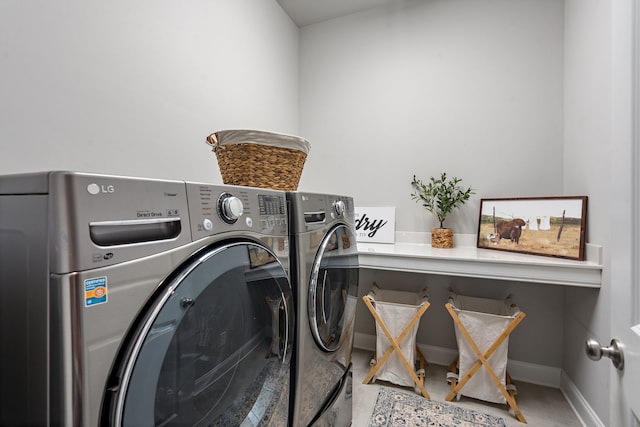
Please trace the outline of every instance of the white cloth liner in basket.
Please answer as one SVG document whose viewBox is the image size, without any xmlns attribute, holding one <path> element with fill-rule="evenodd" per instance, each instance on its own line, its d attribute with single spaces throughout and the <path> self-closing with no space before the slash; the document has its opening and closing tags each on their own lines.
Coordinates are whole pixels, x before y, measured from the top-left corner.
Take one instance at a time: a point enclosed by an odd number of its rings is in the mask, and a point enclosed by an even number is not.
<svg viewBox="0 0 640 427">
<path fill-rule="evenodd" d="M 520 309 L 512 301 L 510 296 L 502 300 L 463 296 L 450 291 L 449 301 L 453 306 L 461 322 L 468 331 L 480 351 L 484 354 L 499 337 L 519 313 Z M 490 402 L 503 404 L 507 401 L 491 378 L 485 367 L 481 366 L 480 370 L 476 372 L 458 394 Z M 459 355 L 459 378 L 463 378 L 478 359 L 470 344 L 461 332 L 459 326 L 454 323 Z M 508 350 L 508 336 L 488 359 L 489 363 L 505 388 L 510 389 L 506 385 Z"/>
<path fill-rule="evenodd" d="M 393 337 L 398 337 L 416 314 L 422 305 L 428 302 L 427 288 L 417 293 L 384 289 L 374 286 L 368 296 L 373 300 L 376 311 L 384 322 Z M 398 355 L 394 352 L 386 362 L 377 371 L 375 378 L 402 386 L 414 386 L 414 380 L 406 369 Z M 404 356 L 410 363 L 414 363 L 416 359 L 416 336 L 420 322 L 416 322 L 408 335 L 400 342 L 399 346 Z M 378 361 L 391 345 L 380 326 L 376 321 L 376 357 Z"/>
<path fill-rule="evenodd" d="M 297 150 L 308 154 L 310 150 L 310 144 L 307 140 L 297 136 L 279 133 L 254 130 L 242 130 L 233 129 L 229 130 L 222 130 L 211 134 L 207 140 L 209 144 L 213 146 L 214 149 L 219 147 L 222 148 L 227 145 L 250 143 Z"/>
</svg>

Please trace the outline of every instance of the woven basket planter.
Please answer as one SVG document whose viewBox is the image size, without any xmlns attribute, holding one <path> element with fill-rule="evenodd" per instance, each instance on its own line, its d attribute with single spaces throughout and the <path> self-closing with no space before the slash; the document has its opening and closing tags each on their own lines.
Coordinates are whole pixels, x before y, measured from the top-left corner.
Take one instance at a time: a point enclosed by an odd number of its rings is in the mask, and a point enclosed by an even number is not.
<svg viewBox="0 0 640 427">
<path fill-rule="evenodd" d="M 431 243 L 432 247 L 437 248 L 454 248 L 453 229 L 447 228 L 432 228 L 431 233 Z"/>
</svg>

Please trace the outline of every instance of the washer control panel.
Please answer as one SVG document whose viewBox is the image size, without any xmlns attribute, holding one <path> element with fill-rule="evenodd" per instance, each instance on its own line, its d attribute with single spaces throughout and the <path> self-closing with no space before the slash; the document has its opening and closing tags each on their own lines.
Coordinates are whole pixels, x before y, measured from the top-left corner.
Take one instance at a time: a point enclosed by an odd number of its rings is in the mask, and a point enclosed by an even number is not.
<svg viewBox="0 0 640 427">
<path fill-rule="evenodd" d="M 252 231 L 257 233 L 275 235 L 287 235 L 288 231 L 286 195 L 284 191 L 237 186 L 191 183 L 187 182 L 187 197 L 191 227 L 192 239 L 195 240 L 219 233 L 230 231 Z"/>
</svg>

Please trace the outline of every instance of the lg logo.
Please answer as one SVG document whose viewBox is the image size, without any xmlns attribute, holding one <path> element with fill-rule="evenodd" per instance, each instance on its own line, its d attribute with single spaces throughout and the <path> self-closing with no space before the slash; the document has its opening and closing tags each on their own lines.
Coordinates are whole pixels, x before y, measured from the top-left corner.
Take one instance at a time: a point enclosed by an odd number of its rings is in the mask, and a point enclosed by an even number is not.
<svg viewBox="0 0 640 427">
<path fill-rule="evenodd" d="M 112 185 L 99 185 L 94 183 L 87 185 L 87 190 L 90 194 L 95 195 L 96 195 L 100 193 L 114 193 L 116 188 Z"/>
</svg>

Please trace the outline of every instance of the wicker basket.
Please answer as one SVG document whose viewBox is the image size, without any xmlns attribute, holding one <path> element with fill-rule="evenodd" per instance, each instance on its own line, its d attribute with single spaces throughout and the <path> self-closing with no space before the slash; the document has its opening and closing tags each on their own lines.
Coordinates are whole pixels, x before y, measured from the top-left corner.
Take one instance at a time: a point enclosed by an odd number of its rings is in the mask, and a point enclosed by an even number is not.
<svg viewBox="0 0 640 427">
<path fill-rule="evenodd" d="M 213 147 L 224 184 L 229 184 L 292 191 L 296 190 L 310 146 L 309 142 L 301 138 L 293 136 L 267 132 L 250 130 L 226 130 L 212 133 L 207 138 L 207 143 Z"/>
</svg>

